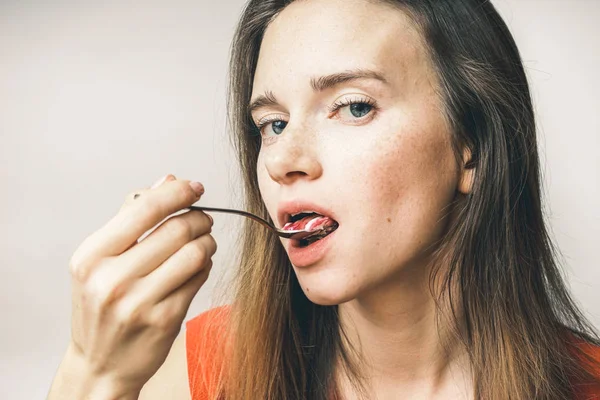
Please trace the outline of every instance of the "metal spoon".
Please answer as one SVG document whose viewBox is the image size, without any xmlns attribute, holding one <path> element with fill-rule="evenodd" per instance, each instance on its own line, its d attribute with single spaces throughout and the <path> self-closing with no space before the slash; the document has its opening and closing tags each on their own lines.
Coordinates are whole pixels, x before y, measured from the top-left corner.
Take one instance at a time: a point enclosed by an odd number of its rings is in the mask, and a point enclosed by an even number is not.
<svg viewBox="0 0 600 400">
<path fill-rule="evenodd" d="M 240 215 L 244 216 L 258 222 L 272 231 L 282 238 L 294 239 L 298 240 L 307 238 L 314 235 L 315 236 L 329 233 L 337 228 L 337 226 L 324 227 L 316 230 L 284 230 L 277 228 L 267 221 L 253 214 L 239 210 L 219 208 L 209 207 L 191 206 L 187 209 L 193 210 L 228 213 Z"/>
<path fill-rule="evenodd" d="M 203 211 L 229 213 L 244 216 L 258 222 L 278 235 L 283 238 L 293 239 L 297 240 L 306 239 L 309 237 L 322 235 L 324 236 L 337 228 L 337 226 L 329 226 L 314 230 L 284 230 L 277 228 L 267 221 L 253 214 L 240 210 L 198 206 L 191 206 L 185 209 Z M 142 194 L 134 194 L 134 200 L 138 198 Z"/>
</svg>

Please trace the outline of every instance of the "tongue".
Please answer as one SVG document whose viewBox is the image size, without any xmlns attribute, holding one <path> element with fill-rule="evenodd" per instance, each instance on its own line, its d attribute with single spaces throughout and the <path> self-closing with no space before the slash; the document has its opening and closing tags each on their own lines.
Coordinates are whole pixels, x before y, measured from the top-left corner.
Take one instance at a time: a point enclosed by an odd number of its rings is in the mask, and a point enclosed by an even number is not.
<svg viewBox="0 0 600 400">
<path fill-rule="evenodd" d="M 311 214 L 297 221 L 287 223 L 283 228 L 285 230 L 306 230 L 310 232 L 315 231 L 331 226 L 335 225 L 335 221 L 328 217 L 323 216 L 316 214 Z"/>
</svg>

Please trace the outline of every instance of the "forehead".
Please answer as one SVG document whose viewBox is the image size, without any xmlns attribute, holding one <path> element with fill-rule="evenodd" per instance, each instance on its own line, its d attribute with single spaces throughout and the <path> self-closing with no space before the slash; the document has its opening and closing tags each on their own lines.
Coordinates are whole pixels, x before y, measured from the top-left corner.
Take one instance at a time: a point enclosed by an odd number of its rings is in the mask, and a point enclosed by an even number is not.
<svg viewBox="0 0 600 400">
<path fill-rule="evenodd" d="M 254 78 L 255 90 L 274 89 L 274 85 L 283 78 L 288 86 L 290 80 L 307 83 L 311 76 L 341 72 L 345 70 L 370 69 L 382 72 L 392 83 L 399 79 L 406 79 L 412 69 L 423 67 L 426 62 L 420 35 L 412 21 L 405 13 L 382 2 L 362 0 L 303 0 L 291 3 L 273 20 L 266 30 L 261 46 L 257 68 Z"/>
</svg>

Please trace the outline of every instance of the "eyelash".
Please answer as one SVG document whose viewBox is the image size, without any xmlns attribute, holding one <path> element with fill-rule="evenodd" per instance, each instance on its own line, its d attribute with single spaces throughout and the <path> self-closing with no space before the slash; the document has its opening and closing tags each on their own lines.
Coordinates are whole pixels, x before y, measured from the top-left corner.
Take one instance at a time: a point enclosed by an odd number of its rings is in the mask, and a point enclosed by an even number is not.
<svg viewBox="0 0 600 400">
<path fill-rule="evenodd" d="M 376 101 L 370 98 L 366 97 L 359 97 L 357 98 L 345 98 L 334 103 L 329 109 L 330 114 L 331 114 L 346 106 L 349 106 L 353 104 L 366 104 L 372 107 L 373 110 L 377 111 L 378 109 Z"/>
<path fill-rule="evenodd" d="M 328 108 L 329 114 L 332 114 L 340 110 L 341 108 L 355 104 L 366 104 L 373 108 L 371 110 L 377 112 L 379 109 L 378 105 L 376 101 L 370 98 L 366 97 L 359 97 L 357 98 L 347 98 L 340 100 L 336 102 Z M 270 123 L 278 121 L 283 121 L 280 116 L 275 115 L 270 117 L 267 117 L 255 124 L 255 126 L 259 133 L 261 133 L 263 128 Z M 362 119 L 368 117 L 367 116 L 360 118 Z"/>
</svg>

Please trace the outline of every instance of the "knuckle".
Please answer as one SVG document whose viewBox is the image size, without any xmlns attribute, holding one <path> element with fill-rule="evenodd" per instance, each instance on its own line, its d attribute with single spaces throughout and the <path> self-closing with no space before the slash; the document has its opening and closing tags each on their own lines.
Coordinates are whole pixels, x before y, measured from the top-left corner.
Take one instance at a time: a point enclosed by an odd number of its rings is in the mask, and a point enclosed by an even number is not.
<svg viewBox="0 0 600 400">
<path fill-rule="evenodd" d="M 210 254 L 213 255 L 215 254 L 218 248 L 218 245 L 215 239 L 212 235 L 209 234 L 208 237 L 209 244 Z"/>
<path fill-rule="evenodd" d="M 90 258 L 88 252 L 85 248 L 89 248 L 88 242 L 91 240 L 88 236 L 84 241 L 75 251 L 71 256 L 69 263 L 69 271 L 73 279 L 79 282 L 84 283 L 89 277 L 91 273 L 92 267 L 91 263 L 89 259 Z"/>
<path fill-rule="evenodd" d="M 77 252 L 74 253 L 69 262 L 69 271 L 72 278 L 79 282 L 85 282 L 87 279 L 89 274 L 88 273 L 87 268 L 84 267 L 83 260 Z"/>
<path fill-rule="evenodd" d="M 113 302 L 115 298 L 115 293 L 113 289 L 108 285 L 97 280 L 91 280 L 85 287 L 85 292 L 86 296 L 90 302 L 96 306 L 95 309 L 105 309 L 109 307 Z"/>
<path fill-rule="evenodd" d="M 194 243 L 186 246 L 183 250 L 184 256 L 190 263 L 195 264 L 201 265 L 206 261 L 207 255 L 206 250 L 203 245 Z"/>
<path fill-rule="evenodd" d="M 165 228 L 168 232 L 169 236 L 171 236 L 178 240 L 183 241 L 187 241 L 191 238 L 192 229 L 190 224 L 185 218 L 179 217 L 175 217 L 168 220 L 165 224 Z"/>
<path fill-rule="evenodd" d="M 104 310 L 110 308 L 120 296 L 121 292 L 121 288 L 106 279 L 99 279 L 96 276 L 96 279 L 90 279 L 85 287 L 86 296 L 96 307 L 98 309 Z"/>
<path fill-rule="evenodd" d="M 115 313 L 115 317 L 118 323 L 123 326 L 138 326 L 142 324 L 143 318 L 144 308 L 142 304 L 132 301 L 123 301 L 116 309 Z"/>
<path fill-rule="evenodd" d="M 162 332 L 172 332 L 180 327 L 180 320 L 182 320 L 181 313 L 177 308 L 173 307 L 163 307 L 159 310 L 155 310 L 151 315 L 148 324 Z"/>
</svg>

